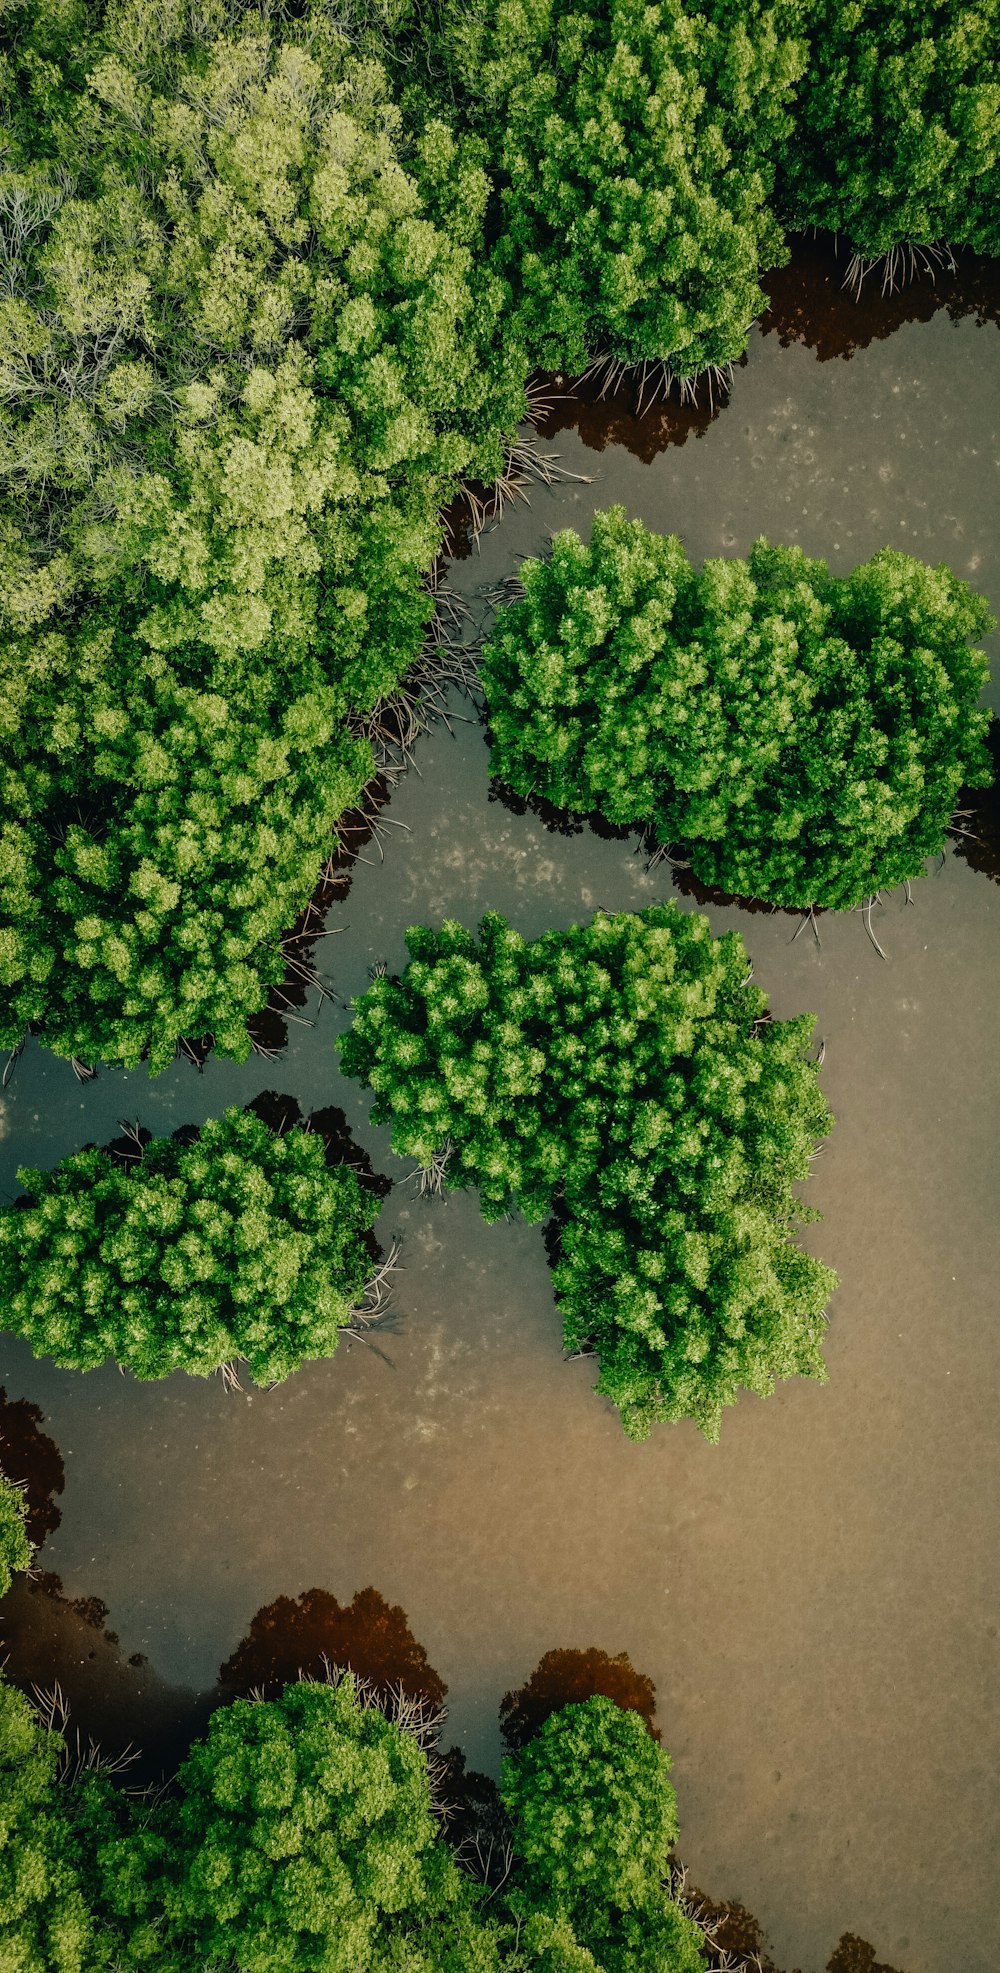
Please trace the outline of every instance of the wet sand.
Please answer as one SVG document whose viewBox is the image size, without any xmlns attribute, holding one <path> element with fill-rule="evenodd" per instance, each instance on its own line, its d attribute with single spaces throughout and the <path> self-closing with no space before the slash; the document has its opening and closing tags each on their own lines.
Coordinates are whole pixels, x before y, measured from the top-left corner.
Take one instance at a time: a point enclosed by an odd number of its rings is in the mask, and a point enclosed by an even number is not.
<svg viewBox="0 0 1000 1973">
<path fill-rule="evenodd" d="M 497 1767 L 499 1703 L 552 1648 L 621 1650 L 655 1683 L 662 1741 L 674 1757 L 683 1855 L 697 1884 L 756 1913 L 778 1965 L 819 1969 L 846 1930 L 914 1973 L 993 1973 L 1000 1956 L 995 1887 L 998 1435 L 995 1327 L 998 1235 L 1000 888 L 956 858 L 874 914 L 884 964 L 855 914 L 820 920 L 821 948 L 786 917 L 710 907 L 714 929 L 740 928 L 776 1014 L 815 1010 L 827 1049 L 822 1083 L 838 1122 L 807 1190 L 825 1218 L 804 1236 L 842 1275 L 829 1319 L 827 1386 L 797 1382 L 727 1413 L 717 1448 L 684 1423 L 631 1446 L 584 1362 L 564 1364 L 540 1229 L 482 1225 L 474 1195 L 423 1202 L 367 1116 L 366 1096 L 339 1076 L 333 1044 L 376 959 L 401 966 L 405 925 L 500 908 L 529 936 L 605 908 L 635 908 L 671 893 L 668 870 L 647 874 L 631 843 L 555 833 L 491 800 L 484 736 L 475 722 L 431 733 L 391 803 L 384 864 L 371 844 L 329 921 L 347 928 L 318 949 L 337 996 L 274 1062 L 177 1064 L 157 1079 L 105 1069 L 89 1085 L 32 1041 L 2 1097 L 0 1186 L 13 1197 L 16 1163 L 50 1164 L 129 1117 L 161 1133 L 272 1089 L 294 1093 L 306 1109 L 339 1104 L 376 1168 L 398 1179 L 376 1230 L 405 1239 L 395 1334 L 349 1345 L 272 1393 L 233 1394 L 182 1376 L 142 1387 L 110 1367 L 85 1377 L 59 1371 L 5 1337 L 0 1374 L 10 1396 L 36 1402 L 66 1464 L 61 1523 L 42 1553 L 70 1596 L 101 1597 L 125 1655 L 142 1652 L 167 1684 L 207 1690 L 263 1605 L 319 1586 L 346 1603 L 368 1583 L 399 1606 L 449 1691 L 450 1730 L 474 1766 Z M 995 509 L 1000 336 L 937 315 L 856 353 L 848 367 L 756 335 L 729 407 L 699 436 L 640 465 L 618 446 L 597 454 L 568 431 L 553 442 L 568 465 L 600 480 L 535 491 L 452 575 L 466 593 L 500 579 L 555 526 L 587 526 L 592 508 L 620 499 L 652 525 L 681 532 L 692 555 L 744 552 L 759 533 L 800 542 L 844 570 L 887 542 L 951 563 L 1000 601 Z"/>
</svg>

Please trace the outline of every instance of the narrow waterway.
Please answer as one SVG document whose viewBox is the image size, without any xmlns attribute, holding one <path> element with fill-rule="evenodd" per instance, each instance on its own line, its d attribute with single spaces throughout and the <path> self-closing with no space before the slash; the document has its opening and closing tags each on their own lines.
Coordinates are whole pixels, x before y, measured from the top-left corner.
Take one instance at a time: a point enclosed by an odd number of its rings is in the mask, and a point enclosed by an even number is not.
<svg viewBox="0 0 1000 1973">
<path fill-rule="evenodd" d="M 356 1087 L 339 1077 L 334 1044 L 375 960 L 402 966 L 406 925 L 502 910 L 527 934 L 670 895 L 669 870 L 646 871 L 633 843 L 555 832 L 491 798 L 483 730 L 467 717 L 428 735 L 391 803 L 383 853 L 370 843 L 318 949 L 336 1000 L 305 1006 L 278 1061 L 176 1063 L 159 1078 L 104 1070 L 90 1083 L 31 1041 L 2 1096 L 0 1187 L 13 1198 L 17 1164 L 49 1164 L 133 1118 L 160 1134 L 276 1088 L 312 1109 L 338 1104 L 377 1168 L 395 1179 L 378 1232 L 404 1240 L 394 1331 L 351 1345 L 266 1395 L 182 1377 L 143 1387 L 111 1367 L 85 1377 L 56 1370 L 5 1336 L 0 1375 L 10 1397 L 35 1401 L 66 1468 L 60 1520 L 40 1556 L 70 1597 L 100 1597 L 124 1655 L 144 1654 L 162 1688 L 209 1689 L 263 1605 L 319 1587 L 345 1603 L 368 1584 L 399 1606 L 449 1692 L 450 1732 L 475 1766 L 497 1767 L 499 1702 L 556 1646 L 623 1651 L 656 1685 L 658 1726 L 675 1762 L 684 1855 L 696 1883 L 757 1913 L 778 1965 L 819 1970 L 845 1930 L 913 1973 L 992 1973 L 999 1963 L 996 1535 L 1000 1469 L 997 1349 L 1000 888 L 951 852 L 923 881 L 874 912 L 881 959 L 857 914 L 820 919 L 821 947 L 789 917 L 709 906 L 713 929 L 740 928 L 775 1014 L 814 1010 L 826 1049 L 823 1084 L 837 1121 L 807 1192 L 824 1217 L 805 1237 L 841 1274 L 828 1331 L 829 1384 L 794 1383 L 728 1412 L 717 1448 L 684 1423 L 630 1445 L 585 1362 L 564 1363 L 540 1230 L 514 1223 L 484 1227 L 474 1196 L 422 1201 Z M 999 602 L 1000 340 L 995 328 L 937 313 L 836 362 L 774 332 L 755 335 L 729 405 L 699 433 L 634 454 L 629 418 L 585 423 L 600 452 L 567 427 L 550 440 L 568 470 L 597 477 L 533 490 L 450 576 L 473 601 L 558 528 L 618 499 L 651 525 L 681 534 L 692 557 L 744 553 L 758 534 L 800 543 L 842 571 L 887 543 L 951 565 Z"/>
</svg>

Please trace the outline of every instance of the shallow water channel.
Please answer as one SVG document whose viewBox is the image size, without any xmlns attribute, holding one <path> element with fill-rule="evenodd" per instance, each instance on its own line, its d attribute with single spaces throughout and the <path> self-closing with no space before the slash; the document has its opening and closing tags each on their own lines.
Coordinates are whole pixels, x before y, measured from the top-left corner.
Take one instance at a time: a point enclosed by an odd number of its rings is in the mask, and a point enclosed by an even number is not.
<svg viewBox="0 0 1000 1973">
<path fill-rule="evenodd" d="M 374 960 L 402 966 L 406 925 L 500 908 L 528 936 L 606 908 L 637 908 L 672 891 L 668 867 L 647 873 L 634 842 L 558 833 L 491 798 L 484 734 L 476 721 L 431 731 L 389 805 L 384 857 L 370 844 L 317 952 L 337 1000 L 305 1006 L 278 1061 L 178 1063 L 157 1079 L 105 1069 L 90 1083 L 31 1041 L 1 1098 L 0 1187 L 13 1198 L 18 1163 L 49 1165 L 131 1117 L 159 1134 L 276 1088 L 310 1109 L 339 1104 L 376 1167 L 395 1179 L 378 1231 L 404 1239 L 394 1332 L 340 1350 L 267 1395 L 184 1378 L 140 1386 L 111 1367 L 85 1376 L 61 1372 L 4 1337 L 0 1375 L 10 1398 L 34 1400 L 66 1466 L 60 1523 L 40 1556 L 70 1598 L 102 1598 L 123 1658 L 144 1653 L 150 1686 L 207 1690 L 262 1605 L 319 1586 L 345 1602 L 368 1583 L 399 1605 L 449 1691 L 449 1732 L 475 1766 L 497 1768 L 497 1703 L 554 1646 L 623 1650 L 655 1681 L 662 1741 L 674 1755 L 684 1857 L 697 1884 L 754 1910 L 780 1966 L 820 1969 L 842 1932 L 859 1933 L 910 1973 L 991 1973 L 1000 1962 L 996 1885 L 998 1384 L 997 1348 L 1000 888 L 952 852 L 923 881 L 874 910 L 881 959 L 857 914 L 819 919 L 821 946 L 791 917 L 709 905 L 714 930 L 740 929 L 776 1015 L 814 1010 L 826 1051 L 822 1082 L 837 1121 L 807 1191 L 824 1218 L 804 1236 L 841 1274 L 828 1331 L 829 1384 L 793 1383 L 727 1412 L 718 1448 L 685 1422 L 630 1445 L 585 1361 L 564 1362 L 540 1229 L 482 1223 L 474 1195 L 424 1201 L 367 1117 L 367 1098 L 339 1076 L 334 1045 Z M 681 533 L 692 556 L 745 553 L 757 534 L 798 542 L 842 571 L 887 543 L 951 565 L 1000 603 L 996 494 L 1000 459 L 1000 334 L 939 311 L 841 359 L 756 331 L 729 405 L 699 433 L 658 413 L 661 444 L 621 412 L 588 414 L 596 451 L 569 428 L 552 441 L 567 468 L 596 478 L 533 491 L 450 576 L 469 597 L 503 578 L 554 529 L 619 499 L 652 526 Z"/>
</svg>

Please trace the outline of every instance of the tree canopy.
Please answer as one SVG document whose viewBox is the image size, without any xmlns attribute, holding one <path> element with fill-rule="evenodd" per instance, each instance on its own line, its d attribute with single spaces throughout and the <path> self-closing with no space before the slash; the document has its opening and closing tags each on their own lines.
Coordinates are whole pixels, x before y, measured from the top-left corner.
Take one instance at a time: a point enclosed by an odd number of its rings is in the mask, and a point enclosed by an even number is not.
<svg viewBox="0 0 1000 1973">
<path fill-rule="evenodd" d="M 0 1954 L 9 1973 L 102 1973 L 109 1968 L 188 1973 L 192 1964 L 244 1973 L 513 1973 L 700 1973 L 703 1933 L 675 1899 L 669 1857 L 678 1828 L 669 1762 L 638 1717 L 597 1696 L 553 1714 L 526 1747 L 504 1761 L 499 1816 L 514 1865 L 488 1895 L 448 1840 L 431 1787 L 427 1758 L 415 1734 L 385 1715 L 349 1672 L 337 1671 L 322 1683 L 299 1679 L 274 1697 L 219 1706 L 173 1778 L 151 1800 L 123 1793 L 101 1769 L 79 1772 L 60 1735 L 0 1676 Z"/>
<path fill-rule="evenodd" d="M 501 130 L 497 162 L 503 217 L 496 258 L 513 285 L 515 321 L 531 358 L 551 370 L 581 370 L 596 350 L 629 361 L 662 360 L 685 378 L 742 356 L 749 326 L 766 302 L 758 284 L 759 269 L 783 258 L 783 239 L 769 206 L 775 142 L 792 126 L 787 107 L 806 54 L 785 1 L 734 10 L 724 5 L 693 7 L 684 0 L 611 0 L 596 9 L 581 9 L 570 0 L 525 0 L 500 10 L 484 51 L 489 91 L 498 102 Z"/>
<path fill-rule="evenodd" d="M 254 1114 L 233 1109 L 205 1124 L 194 1144 L 163 1137 L 146 1144 L 139 1162 L 125 1165 L 112 1153 L 93 1148 L 70 1156 L 49 1173 L 25 1167 L 18 1172 L 29 1202 L 0 1212 L 0 1287 L 8 1326 L 65 1368 L 90 1369 L 112 1357 L 145 1380 L 178 1370 L 206 1376 L 233 1359 L 245 1359 L 258 1383 L 280 1381 L 307 1359 L 331 1355 L 373 1268 L 365 1238 L 379 1207 L 347 1164 L 327 1169 L 322 1138 L 297 1126 L 277 1136 Z"/>
<path fill-rule="evenodd" d="M 541 1949 L 541 1965 L 602 1968 L 604 1973 L 702 1973 L 702 1934 L 664 1888 L 668 1858 L 677 1834 L 676 1798 L 669 1777 L 671 1763 L 635 1712 L 620 1710 L 612 1701 L 600 1695 L 552 1714 L 526 1748 L 504 1758 L 501 1795 L 513 1823 L 517 1863 L 511 1906 L 525 1916 L 527 1942 Z"/>
<path fill-rule="evenodd" d="M 476 251 L 489 186 L 478 147 L 434 119 L 405 134 L 382 67 L 356 54 L 323 7 L 246 9 L 120 0 L 97 13 L 49 0 L 9 10 L 9 47 L 0 75 L 11 130 L 0 182 L 10 255 L 0 316 L 0 670 L 6 758 L 0 788 L 0 981 L 7 992 L 0 1041 L 12 1046 L 32 1021 L 59 1052 L 163 1067 L 181 1035 L 211 1033 L 224 1053 L 248 1053 L 246 1022 L 282 969 L 278 941 L 312 891 L 342 814 L 373 770 L 371 752 L 343 723 L 392 688 L 420 648 L 431 604 L 422 579 L 441 542 L 440 510 L 466 470 L 492 479 L 523 403 L 523 359 L 505 351 L 501 283 Z"/>
<path fill-rule="evenodd" d="M 472 1932 L 472 1888 L 437 1835 L 424 1756 L 416 1739 L 358 1698 L 353 1676 L 346 1672 L 336 1684 L 295 1683 L 273 1701 L 238 1701 L 213 1713 L 206 1737 L 191 1748 L 170 1795 L 130 1841 L 103 1856 L 108 1903 L 131 1928 L 130 1949 L 139 1964 L 156 1959 L 161 1925 L 170 1949 L 210 1967 L 237 1965 L 242 1973 L 354 1973 L 361 1966 L 407 1966 L 408 1937 L 419 1968 L 422 1934 Z"/>
<path fill-rule="evenodd" d="M 112 1933 L 100 1912 L 96 1854 L 99 1845 L 112 1839 L 116 1824 L 111 1791 L 103 1775 L 85 1774 L 73 1783 L 63 1777 L 64 1740 L 60 1734 L 43 1726 L 27 1699 L 0 1676 L 0 1961 L 6 1973 L 97 1973 L 111 1962 Z"/>
<path fill-rule="evenodd" d="M 374 1091 L 373 1121 L 392 1122 L 392 1147 L 428 1166 L 439 1156 L 446 1186 L 477 1185 L 484 1217 L 495 1220 L 515 1205 L 532 1221 L 559 1209 L 560 1251 L 554 1272 L 567 1349 L 593 1348 L 601 1361 L 597 1389 L 613 1399 L 631 1436 L 646 1437 L 654 1421 L 691 1416 L 711 1438 L 741 1386 L 768 1395 L 777 1376 L 822 1375 L 823 1311 L 836 1277 L 791 1239 L 792 1222 L 803 1214 L 794 1193 L 830 1120 L 807 1049 L 813 1019 L 770 1021 L 737 933 L 715 940 L 706 919 L 669 903 L 637 914 L 598 914 L 591 923 L 526 941 L 496 912 L 483 918 L 479 939 L 455 922 L 407 932 L 410 963 L 400 979 L 379 978 L 357 1003 L 353 1028 L 341 1041 L 342 1068 Z"/>
<path fill-rule="evenodd" d="M 785 222 L 795 227 L 819 226 L 844 234 L 863 257 L 877 259 L 902 243 L 963 243 L 988 254 L 1000 251 L 1000 5 L 988 0 L 811 0 L 803 21 L 810 35 L 810 57 L 800 81 L 794 122 L 780 148 L 778 204 Z"/>
<path fill-rule="evenodd" d="M 496 775 L 518 793 L 542 795 L 561 807 L 601 813 L 614 823 L 646 825 L 660 842 L 683 846 L 700 881 L 783 906 L 850 908 L 877 891 L 922 874 L 926 857 L 942 849 L 961 786 L 985 784 L 993 774 L 984 743 L 989 718 L 977 702 L 989 672 L 984 652 L 967 644 L 994 624 L 985 600 L 951 572 L 887 548 L 843 578 L 830 577 L 826 563 L 760 540 L 746 560 L 711 560 L 695 572 L 676 536 L 657 536 L 615 507 L 595 516 L 590 545 L 569 529 L 554 537 L 551 559 L 521 564 L 524 597 L 501 610 L 482 656 Z"/>
</svg>

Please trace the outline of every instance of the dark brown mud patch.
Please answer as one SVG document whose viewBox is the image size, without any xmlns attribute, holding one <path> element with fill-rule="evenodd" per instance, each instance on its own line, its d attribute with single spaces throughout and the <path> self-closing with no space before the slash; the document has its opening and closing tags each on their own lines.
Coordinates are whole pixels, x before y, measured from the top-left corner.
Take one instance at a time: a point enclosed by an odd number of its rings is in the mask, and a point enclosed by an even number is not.
<svg viewBox="0 0 1000 1973">
<path fill-rule="evenodd" d="M 0 1469 L 6 1477 L 24 1489 L 27 1534 L 36 1550 L 59 1525 L 62 1514 L 53 1497 L 64 1490 L 64 1463 L 55 1442 L 41 1429 L 44 1416 L 41 1407 L 26 1399 L 11 1400 L 0 1385 Z"/>
<path fill-rule="evenodd" d="M 729 402 L 728 397 L 700 389 L 694 402 L 681 403 L 675 395 L 661 396 L 651 403 L 642 385 L 641 370 L 627 371 L 615 388 L 602 390 L 600 378 L 571 380 L 557 373 L 541 373 L 535 381 L 551 402 L 536 424 L 539 437 L 549 442 L 564 430 L 575 430 L 587 448 L 601 453 L 610 446 L 621 446 L 646 465 L 671 446 L 682 446 L 690 438 L 702 438 Z"/>
<path fill-rule="evenodd" d="M 501 1735 L 507 1752 L 526 1746 L 551 1716 L 571 1704 L 578 1704 L 596 1696 L 607 1697 L 623 1710 L 635 1711 L 642 1717 L 654 1741 L 661 1738 L 655 1723 L 656 1696 L 653 1681 L 634 1667 L 625 1651 L 612 1656 L 597 1646 L 585 1649 L 573 1648 L 554 1649 L 545 1654 L 522 1688 L 504 1694 L 499 1711 Z"/>
<path fill-rule="evenodd" d="M 850 253 L 829 234 L 795 237 L 789 263 L 762 275 L 761 284 L 770 301 L 758 322 L 762 334 L 776 333 L 783 348 L 798 342 L 814 350 L 819 361 L 846 360 L 874 342 L 887 339 L 905 323 L 929 321 L 939 310 L 946 310 L 953 322 L 973 315 L 980 326 L 1000 322 L 1000 261 L 957 248 L 954 271 L 944 267 L 921 272 L 891 292 L 883 293 L 881 271 L 873 268 L 857 294 L 844 285 Z"/>
<path fill-rule="evenodd" d="M 167 1685 L 139 1652 L 125 1659 L 116 1634 L 107 1625 L 107 1606 L 97 1597 L 71 1599 L 64 1592 L 59 1576 L 46 1571 L 31 1577 L 20 1576 L 0 1604 L 0 1649 L 5 1657 L 4 1676 L 34 1700 L 58 1689 L 68 1710 L 67 1736 L 71 1744 L 95 1743 L 106 1757 L 115 1761 L 130 1751 L 136 1756 L 127 1768 L 128 1785 L 140 1785 L 174 1772 L 196 1734 L 203 1730 L 215 1701 L 214 1696 Z"/>
<path fill-rule="evenodd" d="M 316 1587 L 294 1598 L 280 1596 L 255 1614 L 248 1633 L 219 1671 L 219 1686 L 226 1697 L 258 1692 L 269 1698 L 300 1677 L 323 1679 L 329 1666 L 348 1667 L 386 1697 L 401 1687 L 408 1696 L 423 1699 L 434 1708 L 443 1706 L 448 1689 L 413 1634 L 402 1606 L 390 1604 L 372 1585 L 357 1592 L 345 1607 L 328 1591 Z"/>
<path fill-rule="evenodd" d="M 968 863 L 971 868 L 988 876 L 996 883 L 1000 883 L 1000 719 L 994 718 L 988 733 L 986 743 L 994 767 L 994 782 L 989 788 L 965 789 L 960 793 L 953 837 L 955 853 Z"/>
</svg>

